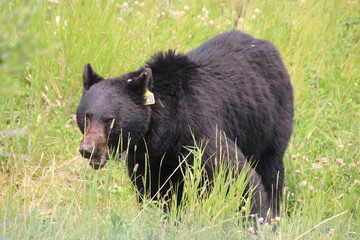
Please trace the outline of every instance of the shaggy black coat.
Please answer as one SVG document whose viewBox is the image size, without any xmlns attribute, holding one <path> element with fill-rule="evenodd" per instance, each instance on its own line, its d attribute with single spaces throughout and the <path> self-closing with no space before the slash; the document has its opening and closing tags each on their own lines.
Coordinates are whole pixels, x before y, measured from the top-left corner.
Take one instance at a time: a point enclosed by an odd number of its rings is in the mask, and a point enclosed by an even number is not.
<svg viewBox="0 0 360 240">
<path fill-rule="evenodd" d="M 211 179 L 214 163 L 220 159 L 218 148 L 227 149 L 228 163 L 233 164 L 237 161 L 239 172 L 247 161 L 252 162 L 256 171 L 251 181 L 256 187 L 253 212 L 264 217 L 270 206 L 273 214 L 279 214 L 279 201 L 282 194 L 284 175 L 283 156 L 292 132 L 293 112 L 293 94 L 289 76 L 278 52 L 272 44 L 267 41 L 257 39 L 235 30 L 217 36 L 209 40 L 196 49 L 185 54 L 178 54 L 171 50 L 157 53 L 140 69 L 106 81 L 92 70 L 90 65 L 85 65 L 84 76 L 84 93 L 77 111 L 77 116 L 79 127 L 85 135 L 79 151 L 87 158 L 94 158 L 89 162 L 96 168 L 103 166 L 107 157 L 106 151 L 102 149 L 106 145 L 112 149 L 118 147 L 121 139 L 121 150 L 130 147 L 127 164 L 130 175 L 141 195 L 146 192 L 153 196 L 159 191 L 161 196 L 168 194 L 168 190 L 175 184 L 179 184 L 177 196 L 180 202 L 182 193 L 182 171 L 175 171 L 188 151 L 183 147 L 193 145 L 193 135 L 199 141 L 207 142 L 203 160 L 207 174 Z M 155 105 L 144 105 L 143 95 L 147 88 L 155 95 Z M 110 135 L 104 144 L 104 135 Z M 220 131 L 221 141 L 217 140 Z M 143 176 L 147 177 L 145 185 Z M 164 184 L 163 189 L 158 188 Z"/>
</svg>

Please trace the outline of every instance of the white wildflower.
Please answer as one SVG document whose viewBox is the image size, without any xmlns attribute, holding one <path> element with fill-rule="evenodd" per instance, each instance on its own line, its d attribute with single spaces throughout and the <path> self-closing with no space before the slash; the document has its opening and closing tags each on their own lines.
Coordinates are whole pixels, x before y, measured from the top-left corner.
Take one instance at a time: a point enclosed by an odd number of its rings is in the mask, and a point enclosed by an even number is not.
<svg viewBox="0 0 360 240">
<path fill-rule="evenodd" d="M 60 20 L 61 20 L 60 16 L 56 16 L 55 20 L 56 26 L 60 26 Z"/>
</svg>

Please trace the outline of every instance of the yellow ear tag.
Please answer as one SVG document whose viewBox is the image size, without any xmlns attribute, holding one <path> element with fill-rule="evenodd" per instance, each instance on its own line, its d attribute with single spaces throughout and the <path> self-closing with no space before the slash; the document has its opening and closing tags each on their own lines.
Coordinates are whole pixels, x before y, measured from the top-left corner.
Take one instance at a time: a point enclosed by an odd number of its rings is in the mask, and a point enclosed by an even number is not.
<svg viewBox="0 0 360 240">
<path fill-rule="evenodd" d="M 142 105 L 151 105 L 155 104 L 155 100 L 154 95 L 150 90 L 146 88 L 146 90 L 144 94 L 144 104 Z"/>
</svg>

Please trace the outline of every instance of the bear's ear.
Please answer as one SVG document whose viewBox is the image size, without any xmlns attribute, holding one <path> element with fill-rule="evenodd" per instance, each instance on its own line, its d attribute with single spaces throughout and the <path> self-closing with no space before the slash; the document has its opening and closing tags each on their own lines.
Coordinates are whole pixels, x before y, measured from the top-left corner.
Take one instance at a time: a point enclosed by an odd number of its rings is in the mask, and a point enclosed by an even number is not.
<svg viewBox="0 0 360 240">
<path fill-rule="evenodd" d="M 152 90 L 153 80 L 152 72 L 150 68 L 145 68 L 140 74 L 139 76 L 135 77 L 132 79 L 128 79 L 128 85 L 131 90 L 138 91 L 139 93 L 143 93 L 146 89 Z"/>
<path fill-rule="evenodd" d="M 155 103 L 155 99 L 153 93 L 151 92 L 153 85 L 153 79 L 152 70 L 149 68 L 145 68 L 140 74 L 139 76 L 127 80 L 128 86 L 129 89 L 134 93 L 136 97 L 141 99 L 143 105 L 151 105 Z"/>
<path fill-rule="evenodd" d="M 83 84 L 84 92 L 90 88 L 90 87 L 96 83 L 97 83 L 103 80 L 104 78 L 96 73 L 92 68 L 90 64 L 89 63 L 84 66 L 83 79 Z"/>
<path fill-rule="evenodd" d="M 127 80 L 130 91 L 131 90 L 134 92 L 141 94 L 143 94 L 146 90 L 147 89 L 151 90 L 152 88 L 153 81 L 152 72 L 150 68 L 145 68 L 144 71 L 141 72 L 139 76 Z"/>
</svg>

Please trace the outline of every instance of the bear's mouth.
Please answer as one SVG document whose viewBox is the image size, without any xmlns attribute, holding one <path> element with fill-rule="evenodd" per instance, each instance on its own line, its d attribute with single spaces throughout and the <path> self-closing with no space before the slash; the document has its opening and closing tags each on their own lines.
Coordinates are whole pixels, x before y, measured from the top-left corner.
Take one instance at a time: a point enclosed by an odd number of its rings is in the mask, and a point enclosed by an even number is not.
<svg viewBox="0 0 360 240">
<path fill-rule="evenodd" d="M 89 159 L 89 161 L 88 162 L 91 167 L 96 170 L 100 169 L 104 167 L 107 161 L 108 160 L 104 158 L 98 159 L 96 159 L 92 158 L 94 159 Z"/>
</svg>

